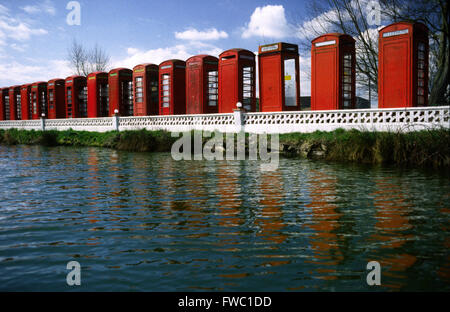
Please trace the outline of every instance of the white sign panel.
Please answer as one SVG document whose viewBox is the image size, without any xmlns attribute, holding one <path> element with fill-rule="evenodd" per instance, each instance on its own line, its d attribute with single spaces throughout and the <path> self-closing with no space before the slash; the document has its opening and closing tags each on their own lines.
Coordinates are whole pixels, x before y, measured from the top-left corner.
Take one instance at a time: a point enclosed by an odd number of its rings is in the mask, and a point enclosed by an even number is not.
<svg viewBox="0 0 450 312">
<path fill-rule="evenodd" d="M 316 47 L 320 47 L 325 46 L 332 45 L 336 44 L 336 40 L 329 40 L 331 41 L 327 41 L 316 43 L 315 44 Z"/>
<path fill-rule="evenodd" d="M 408 34 L 409 30 L 407 29 L 403 29 L 405 30 L 401 30 L 390 32 L 385 33 L 384 32 L 383 37 L 388 37 L 400 35 L 404 34 Z"/>
</svg>

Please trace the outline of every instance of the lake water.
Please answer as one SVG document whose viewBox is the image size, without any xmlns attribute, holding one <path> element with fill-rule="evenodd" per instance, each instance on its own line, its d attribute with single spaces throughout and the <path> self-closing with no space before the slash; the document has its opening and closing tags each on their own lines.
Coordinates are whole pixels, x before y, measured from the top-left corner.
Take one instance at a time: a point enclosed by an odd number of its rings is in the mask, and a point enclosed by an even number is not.
<svg viewBox="0 0 450 312">
<path fill-rule="evenodd" d="M 22 146 L 0 146 L 0 291 L 45 291 L 75 290 L 88 291 L 313 291 L 450 290 L 450 178 L 441 173 L 418 170 L 329 163 L 295 159 L 280 159 L 278 171 L 261 172 L 258 161 L 173 161 L 170 154 L 133 153 L 93 148 Z M 67 263 L 74 260 L 81 264 L 81 286 L 71 287 L 66 284 Z M 366 264 L 373 260 L 381 264 L 381 286 L 368 286 Z"/>
</svg>

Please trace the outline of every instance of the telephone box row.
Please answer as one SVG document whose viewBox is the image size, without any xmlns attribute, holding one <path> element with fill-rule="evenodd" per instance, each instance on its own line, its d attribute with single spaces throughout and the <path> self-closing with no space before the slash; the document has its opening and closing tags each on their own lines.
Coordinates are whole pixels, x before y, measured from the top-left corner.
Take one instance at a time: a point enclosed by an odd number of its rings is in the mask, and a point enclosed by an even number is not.
<svg viewBox="0 0 450 312">
<path fill-rule="evenodd" d="M 245 110 L 251 112 L 256 111 L 255 54 L 245 49 L 231 49 L 220 54 L 218 58 L 207 55 L 193 56 L 185 62 L 181 60 L 170 60 L 162 62 L 159 66 L 154 64 L 142 64 L 135 66 L 132 70 L 124 68 L 113 69 L 109 73 L 101 72 L 91 73 L 88 77 L 72 76 L 65 79 L 53 79 L 48 82 L 37 82 L 30 85 L 16 86 L 0 89 L 0 120 L 37 119 L 43 115 L 49 118 L 75 118 L 112 116 L 116 111 L 122 116 L 137 116 L 183 114 L 230 113 L 236 108 L 236 103 L 241 102 Z M 378 95 L 380 108 L 423 106 L 428 105 L 428 59 L 429 49 L 427 28 L 423 23 L 399 22 L 385 27 L 379 31 Z M 354 109 L 356 101 L 356 64 L 355 41 L 349 34 L 329 33 L 318 37 L 311 42 L 311 110 Z M 259 47 L 258 59 L 260 96 L 260 112 L 300 110 L 299 55 L 297 45 L 280 42 Z"/>
</svg>

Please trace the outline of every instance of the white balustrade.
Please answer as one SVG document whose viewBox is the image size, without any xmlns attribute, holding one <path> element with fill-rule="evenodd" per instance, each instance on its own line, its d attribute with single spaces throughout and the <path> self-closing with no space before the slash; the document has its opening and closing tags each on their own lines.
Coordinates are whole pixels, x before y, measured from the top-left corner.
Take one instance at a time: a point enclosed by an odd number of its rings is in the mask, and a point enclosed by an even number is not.
<svg viewBox="0 0 450 312">
<path fill-rule="evenodd" d="M 309 111 L 254 113 L 242 113 L 238 111 L 227 114 L 174 115 L 164 116 L 124 117 L 119 117 L 117 126 L 120 131 L 144 129 L 151 130 L 165 130 L 173 132 L 180 132 L 194 130 L 230 132 L 271 133 L 312 132 L 317 130 L 324 131 L 331 131 L 339 128 L 375 131 L 412 131 L 442 127 L 450 128 L 450 107 L 446 106 L 438 107 L 401 108 L 391 109 L 368 109 L 317 111 Z M 101 132 L 115 130 L 114 116 L 104 118 L 48 119 L 43 123 L 39 120 L 0 121 L 0 129 L 8 129 L 13 128 L 31 130 L 42 130 L 42 126 L 45 125 L 45 130 L 69 130 L 67 129 Z"/>
</svg>

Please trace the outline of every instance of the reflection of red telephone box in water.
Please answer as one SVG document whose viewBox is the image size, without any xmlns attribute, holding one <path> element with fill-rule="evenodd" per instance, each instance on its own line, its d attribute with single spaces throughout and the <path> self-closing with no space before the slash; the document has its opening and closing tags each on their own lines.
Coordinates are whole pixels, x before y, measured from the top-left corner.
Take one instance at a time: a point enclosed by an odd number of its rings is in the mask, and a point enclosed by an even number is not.
<svg viewBox="0 0 450 312">
<path fill-rule="evenodd" d="M 48 106 L 48 119 L 66 118 L 65 105 L 65 79 L 53 79 L 48 82 L 47 86 Z"/>
<path fill-rule="evenodd" d="M 31 114 L 32 110 L 31 103 L 32 103 L 31 98 L 31 86 L 30 84 L 26 84 L 21 86 L 21 112 L 22 116 L 21 117 L 22 120 L 28 120 L 32 118 Z"/>
<path fill-rule="evenodd" d="M 159 108 L 158 99 L 158 88 L 159 70 L 159 66 L 154 64 L 141 64 L 135 66 L 133 69 L 133 80 L 134 92 L 133 96 L 134 106 L 134 115 L 139 116 L 158 115 Z"/>
<path fill-rule="evenodd" d="M 193 114 L 218 113 L 218 58 L 207 55 L 199 55 L 189 58 L 186 62 L 186 114 Z"/>
<path fill-rule="evenodd" d="M 10 119 L 10 115 L 9 110 L 10 109 L 9 104 L 9 88 L 4 88 L 0 89 L 0 120 L 8 120 Z"/>
<path fill-rule="evenodd" d="M 255 55 L 250 51 L 242 49 L 231 49 L 220 54 L 219 59 L 219 113 L 231 113 L 236 107 L 237 102 L 241 102 L 245 110 L 253 112 L 256 107 L 255 84 Z"/>
<path fill-rule="evenodd" d="M 87 118 L 87 86 L 86 77 L 82 76 L 71 76 L 66 78 L 65 83 L 65 92 L 66 114 L 66 118 Z"/>
<path fill-rule="evenodd" d="M 87 84 L 88 106 L 88 118 L 105 117 L 109 117 L 109 108 L 108 73 L 104 72 L 95 72 L 89 74 L 87 78 Z"/>
<path fill-rule="evenodd" d="M 132 86 L 132 70 L 125 68 L 117 68 L 110 71 L 108 80 L 109 88 L 109 115 L 112 116 L 114 115 L 116 108 L 121 116 L 133 116 L 133 109 Z"/>
<path fill-rule="evenodd" d="M 36 82 L 31 85 L 31 106 L 32 112 L 31 110 L 32 119 L 40 119 L 43 114 L 46 118 L 48 116 L 47 95 L 47 82 Z"/>
<path fill-rule="evenodd" d="M 258 62 L 259 74 L 260 112 L 300 110 L 300 96 L 299 73 L 299 61 L 298 46 L 294 44 L 282 43 L 277 43 L 273 44 L 265 45 L 259 47 Z"/>
<path fill-rule="evenodd" d="M 399 22 L 385 27 L 379 31 L 379 54 L 378 87 L 379 108 L 388 108 L 405 107 L 424 106 L 428 105 L 428 58 L 429 48 L 427 27 L 421 23 Z"/>
<path fill-rule="evenodd" d="M 161 115 L 185 114 L 186 110 L 186 92 L 185 81 L 186 63 L 181 60 L 169 60 L 162 62 L 159 66 L 159 92 L 160 114 Z"/>
<path fill-rule="evenodd" d="M 311 58 L 311 110 L 324 110 L 347 109 L 355 108 L 355 40 L 349 35 L 337 33 L 333 33 L 320 36 L 312 41 Z"/>
<path fill-rule="evenodd" d="M 20 90 L 20 86 L 13 86 L 9 88 L 9 102 L 10 120 L 21 120 L 21 101 L 20 96 L 21 98 Z"/>
</svg>

